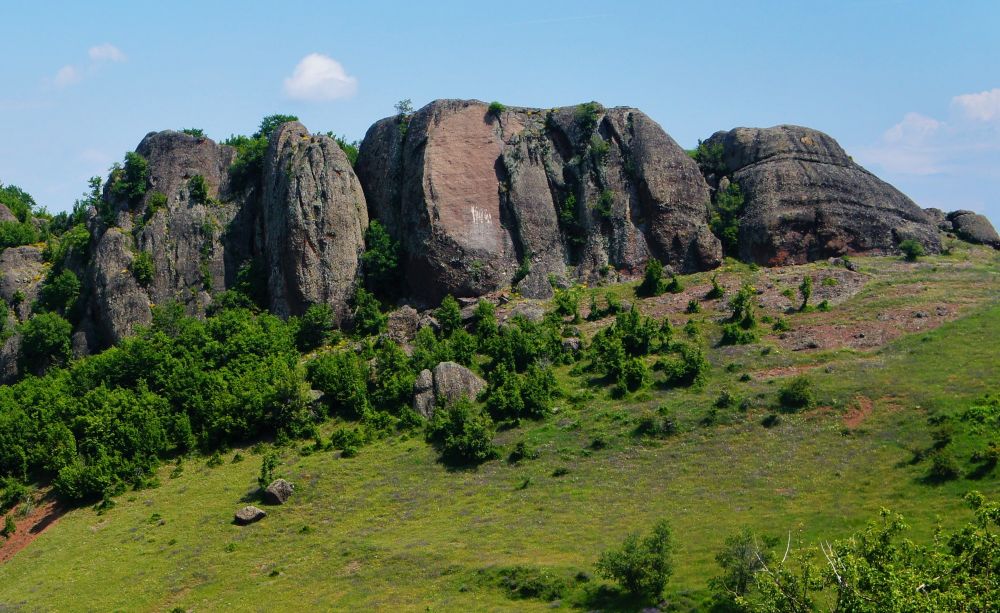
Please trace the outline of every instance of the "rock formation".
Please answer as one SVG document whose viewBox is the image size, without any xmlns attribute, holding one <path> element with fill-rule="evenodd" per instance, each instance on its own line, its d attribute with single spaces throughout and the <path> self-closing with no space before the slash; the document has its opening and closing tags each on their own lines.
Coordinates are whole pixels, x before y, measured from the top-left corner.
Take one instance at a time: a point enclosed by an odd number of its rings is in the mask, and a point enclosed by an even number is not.
<svg viewBox="0 0 1000 613">
<path fill-rule="evenodd" d="M 312 136 L 299 122 L 290 122 L 276 129 L 271 136 L 264 172 L 263 215 L 263 248 L 268 264 L 268 283 L 271 310 L 281 316 L 302 314 L 310 304 L 325 303 L 332 305 L 339 322 L 347 315 L 347 303 L 354 290 L 360 256 L 364 249 L 364 232 L 368 225 L 367 205 L 359 183 L 346 156 L 334 139 L 326 135 Z"/>
<path fill-rule="evenodd" d="M 264 501 L 273 505 L 282 505 L 290 498 L 294 490 L 293 485 L 286 480 L 280 478 L 273 481 L 265 490 L 263 494 Z"/>
<path fill-rule="evenodd" d="M 965 210 L 958 210 L 948 214 L 946 218 L 951 224 L 956 234 L 960 238 L 969 242 L 991 246 L 996 249 L 1000 249 L 1000 236 L 986 217 L 980 214 Z"/>
<path fill-rule="evenodd" d="M 425 370 L 420 373 L 414 384 L 414 393 L 413 408 L 419 414 L 427 418 L 432 416 L 439 402 L 455 402 L 464 396 L 473 401 L 486 388 L 486 382 L 469 369 L 454 362 L 443 362 L 436 365 L 433 370 Z"/>
<path fill-rule="evenodd" d="M 708 192 L 695 164 L 659 126 L 640 111 L 629 108 L 604 109 L 595 103 L 549 110 L 520 108 L 492 109 L 479 101 L 437 100 L 408 117 L 398 116 L 379 121 L 369 130 L 362 144 L 357 169 L 371 212 L 404 247 L 406 276 L 415 295 L 433 301 L 445 295 L 476 296 L 513 284 L 526 296 L 550 296 L 549 278 L 595 280 L 615 270 L 631 275 L 641 272 L 649 256 L 658 257 L 679 270 L 703 270 L 721 262 L 720 244 L 707 227 Z"/>
<path fill-rule="evenodd" d="M 721 173 L 740 186 L 746 202 L 739 226 L 739 254 L 741 259 L 768 265 L 792 264 L 857 252 L 892 253 L 903 239 L 915 239 L 929 252 L 937 252 L 941 246 L 933 219 L 903 194 L 855 163 L 832 137 L 815 130 L 796 126 L 779 126 L 764 129 L 742 128 L 716 133 L 704 143 L 708 149 L 721 148 Z M 707 179 L 717 187 L 724 177 L 708 175 Z"/>
</svg>

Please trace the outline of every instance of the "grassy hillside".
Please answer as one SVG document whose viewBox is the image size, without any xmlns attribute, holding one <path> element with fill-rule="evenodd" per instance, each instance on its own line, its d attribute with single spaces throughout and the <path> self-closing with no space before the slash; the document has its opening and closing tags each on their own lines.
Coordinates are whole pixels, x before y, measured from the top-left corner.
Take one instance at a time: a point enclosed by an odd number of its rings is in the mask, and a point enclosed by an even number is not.
<svg viewBox="0 0 1000 613">
<path fill-rule="evenodd" d="M 784 338 L 769 332 L 755 345 L 716 348 L 723 305 L 709 301 L 694 315 L 713 368 L 703 389 L 646 389 L 619 400 L 563 365 L 557 369 L 563 396 L 554 415 L 498 434 L 504 457 L 522 440 L 539 458 L 512 464 L 503 459 L 464 471 L 445 468 L 419 434 L 402 435 L 367 445 L 352 459 L 285 445 L 277 473 L 297 485 L 293 498 L 258 524 L 241 528 L 230 523 L 234 511 L 253 495 L 264 446 L 228 452 L 222 465 L 210 468 L 200 455 L 160 469 L 158 488 L 125 493 L 108 512 L 81 507 L 67 514 L 0 569 L 0 610 L 281 610 L 291 608 L 353 610 L 545 610 L 552 605 L 537 599 L 513 600 L 497 582 L 498 569 L 518 565 L 536 567 L 573 585 L 561 607 L 628 608 L 593 572 L 598 554 L 660 518 L 669 518 L 676 537 L 675 572 L 667 590 L 668 600 L 685 609 L 707 602 L 707 579 L 718 572 L 713 558 L 726 537 L 744 526 L 782 537 L 791 532 L 793 546 L 845 536 L 888 506 L 906 516 L 916 538 L 928 538 L 937 522 L 950 527 L 969 518 L 960 495 L 974 488 L 993 498 L 1000 496 L 997 471 L 971 480 L 969 457 L 992 433 L 974 432 L 955 419 L 951 447 L 964 476 L 942 484 L 927 484 L 928 461 L 913 462 L 915 452 L 932 445 L 929 417 L 957 415 L 1000 382 L 1000 259 L 991 249 L 965 249 L 913 265 L 886 258 L 862 258 L 857 288 L 839 294 L 819 280 L 843 271 L 824 264 L 770 271 L 731 266 L 720 277 L 728 288 L 752 279 L 766 304 L 779 305 L 782 290 L 796 286 L 803 273 L 816 275 L 833 309 L 785 315 L 793 329 Z M 685 293 L 641 301 L 640 309 L 685 323 L 684 304 L 708 289 L 708 274 L 684 277 Z M 776 390 L 797 373 L 807 375 L 818 393 L 818 407 L 800 414 L 776 411 Z M 663 439 L 637 436 L 639 417 L 660 407 L 674 416 L 680 431 Z M 738 400 L 711 411 L 723 389 Z M 764 428 L 761 420 L 774 413 L 778 424 Z M 631 301 L 631 285 L 613 288 Z M 805 338 L 818 347 L 796 350 Z M 586 323 L 585 334 L 605 324 Z M 763 311 L 777 316 L 777 305 Z"/>
</svg>

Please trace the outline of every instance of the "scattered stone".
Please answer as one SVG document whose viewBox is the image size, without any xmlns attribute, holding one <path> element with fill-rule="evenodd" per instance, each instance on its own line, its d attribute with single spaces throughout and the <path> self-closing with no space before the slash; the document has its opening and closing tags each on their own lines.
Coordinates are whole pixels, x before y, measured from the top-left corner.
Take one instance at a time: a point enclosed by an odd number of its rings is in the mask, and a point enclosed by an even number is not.
<svg viewBox="0 0 1000 613">
<path fill-rule="evenodd" d="M 925 311 L 917 311 L 913 313 L 913 317 L 920 319 L 921 318 L 925 318 L 929 317 L 929 313 Z"/>
<path fill-rule="evenodd" d="M 436 334 L 440 332 L 441 326 L 437 319 L 428 313 L 424 313 L 420 318 L 417 326 L 418 330 L 429 326 Z"/>
<path fill-rule="evenodd" d="M 268 504 L 277 505 L 284 504 L 294 491 L 293 485 L 284 479 L 279 478 L 272 482 L 264 491 L 264 499 Z"/>
<path fill-rule="evenodd" d="M 260 508 L 250 505 L 236 511 L 234 519 L 235 523 L 239 525 L 248 525 L 259 521 L 267 516 L 267 513 Z"/>
<path fill-rule="evenodd" d="M 572 337 L 568 338 L 564 338 L 562 341 L 562 348 L 564 352 L 575 354 L 579 353 L 581 349 L 581 342 L 579 338 Z"/>
<path fill-rule="evenodd" d="M 508 317 L 522 316 L 529 321 L 537 323 L 543 321 L 545 312 L 543 307 L 535 303 L 529 302 L 522 302 L 514 306 Z"/>
<path fill-rule="evenodd" d="M 820 344 L 815 339 L 806 337 L 802 339 L 795 344 L 792 348 L 793 351 L 799 351 L 811 349 L 815 349 L 820 348 Z"/>
<path fill-rule="evenodd" d="M 938 316 L 943 316 L 941 317 L 948 315 L 949 312 L 947 308 L 942 306 L 936 306 L 935 311 Z"/>
</svg>

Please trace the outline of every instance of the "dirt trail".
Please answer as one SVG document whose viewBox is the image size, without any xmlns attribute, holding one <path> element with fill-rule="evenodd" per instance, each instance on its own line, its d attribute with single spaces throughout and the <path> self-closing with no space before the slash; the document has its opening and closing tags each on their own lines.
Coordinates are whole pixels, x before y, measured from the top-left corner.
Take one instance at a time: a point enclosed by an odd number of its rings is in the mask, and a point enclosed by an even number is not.
<svg viewBox="0 0 1000 613">
<path fill-rule="evenodd" d="M 46 495 L 26 517 L 18 517 L 17 508 L 11 511 L 15 519 L 16 531 L 12 536 L 6 539 L 0 538 L 0 564 L 5 563 L 37 538 L 64 514 L 65 510 L 51 495 Z"/>
</svg>

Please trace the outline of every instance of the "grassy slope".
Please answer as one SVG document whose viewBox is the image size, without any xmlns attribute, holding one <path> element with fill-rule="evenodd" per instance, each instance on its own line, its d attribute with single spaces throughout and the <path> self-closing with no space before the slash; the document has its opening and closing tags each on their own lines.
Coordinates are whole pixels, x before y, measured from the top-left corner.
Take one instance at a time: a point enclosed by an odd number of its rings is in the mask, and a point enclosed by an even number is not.
<svg viewBox="0 0 1000 613">
<path fill-rule="evenodd" d="M 958 411 L 1000 381 L 1000 363 L 994 343 L 1000 336 L 996 255 L 977 250 L 972 257 L 939 258 L 917 267 L 901 267 L 888 260 L 862 260 L 862 265 L 876 276 L 866 289 L 830 313 L 793 315 L 796 328 L 821 320 L 841 325 L 866 320 L 885 309 L 932 305 L 946 298 L 964 306 L 966 316 L 933 331 L 906 336 L 875 352 L 845 350 L 761 353 L 761 347 L 712 350 L 713 374 L 704 391 L 650 389 L 622 402 L 584 392 L 584 380 L 559 373 L 564 387 L 577 402 L 563 401 L 554 417 L 500 434 L 497 441 L 509 447 L 523 438 L 541 451 L 540 459 L 515 465 L 494 461 L 474 471 L 446 471 L 420 437 L 386 440 L 364 448 L 356 459 L 340 459 L 328 452 L 306 456 L 285 447 L 278 472 L 298 485 L 292 501 L 255 526 L 240 528 L 228 523 L 243 497 L 254 489 L 261 458 L 244 449 L 247 460 L 208 469 L 203 457 L 186 461 L 182 475 L 172 479 L 170 465 L 161 471 L 161 488 L 122 495 L 118 506 L 101 516 L 89 508 L 73 511 L 0 570 L 0 603 L 33 610 L 169 610 L 177 605 L 187 609 L 279 610 L 291 606 L 328 609 L 541 610 L 549 603 L 511 599 L 475 575 L 479 568 L 516 564 L 542 565 L 568 577 L 591 567 L 601 551 L 661 517 L 670 518 L 677 539 L 676 570 L 669 589 L 674 599 L 701 598 L 722 539 L 743 525 L 806 542 L 842 536 L 872 518 L 882 505 L 904 513 L 918 537 L 928 536 L 937 518 L 950 525 L 966 518 L 959 495 L 972 488 L 1000 496 L 996 475 L 931 487 L 918 481 L 927 466 L 907 464 L 912 448 L 929 445 L 927 413 Z M 781 382 L 760 374 L 767 368 L 809 366 L 824 408 L 800 415 L 783 416 L 779 426 L 767 430 L 759 425 Z M 637 412 L 661 404 L 672 406 L 685 431 L 664 441 L 641 441 L 630 435 Z M 724 410 L 720 426 L 698 426 L 722 386 L 752 400 L 750 411 Z M 873 400 L 873 411 L 857 429 L 845 431 L 843 418 L 860 395 Z M 742 383 L 724 365 L 741 362 L 753 379 Z M 606 449 L 590 449 L 595 436 L 607 441 Z M 553 477 L 555 468 L 568 468 L 566 476 Z M 776 346 L 774 337 L 766 337 L 761 346 Z M 973 443 L 957 440 L 958 450 Z"/>
</svg>

